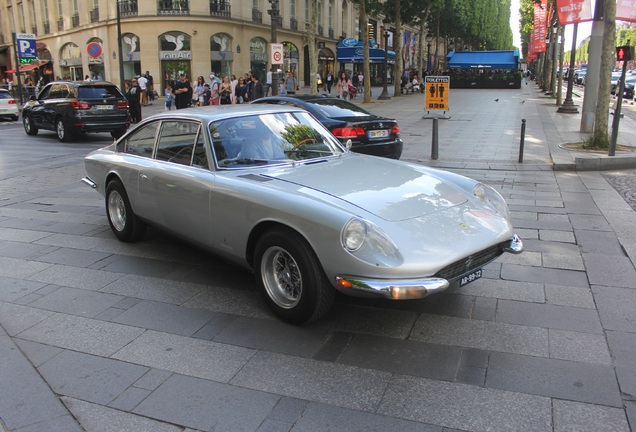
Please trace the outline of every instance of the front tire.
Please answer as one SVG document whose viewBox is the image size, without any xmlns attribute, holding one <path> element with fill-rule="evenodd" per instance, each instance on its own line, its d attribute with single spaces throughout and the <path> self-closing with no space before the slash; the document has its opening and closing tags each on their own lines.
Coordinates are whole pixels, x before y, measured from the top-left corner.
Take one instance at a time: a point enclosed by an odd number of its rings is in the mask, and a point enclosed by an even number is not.
<svg viewBox="0 0 636 432">
<path fill-rule="evenodd" d="M 59 141 L 63 142 L 67 142 L 72 141 L 73 135 L 67 123 L 61 118 L 56 119 L 56 131 Z"/>
<path fill-rule="evenodd" d="M 38 129 L 35 125 L 30 115 L 24 115 L 23 113 L 23 124 L 26 134 L 32 136 L 37 134 L 38 133 Z"/>
<path fill-rule="evenodd" d="M 132 242 L 140 240 L 146 232 L 146 224 L 137 217 L 134 213 L 131 206 L 124 187 L 119 180 L 113 180 L 108 183 L 105 195 L 106 211 L 110 227 L 113 232 L 118 239 L 125 242 Z"/>
<path fill-rule="evenodd" d="M 255 258 L 254 265 L 256 282 L 270 308 L 284 321 L 294 324 L 302 324 L 317 320 L 326 314 L 332 306 L 335 294 L 335 290 L 329 283 L 314 252 L 304 238 L 295 231 L 285 228 L 275 228 L 266 232 L 259 240 L 255 249 Z"/>
</svg>

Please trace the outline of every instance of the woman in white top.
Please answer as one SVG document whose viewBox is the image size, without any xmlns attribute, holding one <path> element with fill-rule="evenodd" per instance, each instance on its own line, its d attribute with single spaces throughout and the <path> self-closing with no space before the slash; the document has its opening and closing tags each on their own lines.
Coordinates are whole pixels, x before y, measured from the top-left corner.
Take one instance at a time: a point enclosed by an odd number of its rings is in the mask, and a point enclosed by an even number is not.
<svg viewBox="0 0 636 432">
<path fill-rule="evenodd" d="M 236 94 L 236 87 L 238 83 L 238 80 L 234 74 L 231 75 L 231 80 L 230 85 L 231 83 L 232 99 L 232 104 L 236 104 L 237 103 Z"/>
<path fill-rule="evenodd" d="M 349 86 L 353 84 L 344 71 L 341 74 L 339 79 L 337 83 L 337 88 L 340 99 L 347 100 L 349 93 Z"/>
</svg>

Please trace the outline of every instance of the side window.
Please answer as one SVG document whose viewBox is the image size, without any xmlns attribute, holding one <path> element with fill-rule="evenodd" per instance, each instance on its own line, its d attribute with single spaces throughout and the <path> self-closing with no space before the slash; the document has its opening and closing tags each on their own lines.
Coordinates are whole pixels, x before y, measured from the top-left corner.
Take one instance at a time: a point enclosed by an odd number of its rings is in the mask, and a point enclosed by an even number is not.
<svg viewBox="0 0 636 432">
<path fill-rule="evenodd" d="M 194 122 L 180 121 L 163 121 L 161 128 L 155 158 L 159 160 L 171 162 L 183 165 L 190 165 L 199 128 L 199 124 Z"/>
<path fill-rule="evenodd" d="M 126 139 L 125 144 L 124 152 L 130 154 L 151 158 L 153 153 L 155 138 L 159 122 L 152 122 L 137 130 Z"/>
<path fill-rule="evenodd" d="M 47 86 L 39 93 L 38 98 L 39 100 L 47 99 L 49 96 L 51 88 L 51 86 Z"/>
<path fill-rule="evenodd" d="M 209 168 L 208 160 L 205 147 L 205 140 L 203 134 L 203 127 L 199 131 L 199 132 L 195 146 L 195 152 L 192 164 L 199 167 L 205 168 Z"/>
<path fill-rule="evenodd" d="M 49 93 L 46 99 L 55 99 L 64 98 L 66 93 L 64 84 L 53 84 Z"/>
</svg>

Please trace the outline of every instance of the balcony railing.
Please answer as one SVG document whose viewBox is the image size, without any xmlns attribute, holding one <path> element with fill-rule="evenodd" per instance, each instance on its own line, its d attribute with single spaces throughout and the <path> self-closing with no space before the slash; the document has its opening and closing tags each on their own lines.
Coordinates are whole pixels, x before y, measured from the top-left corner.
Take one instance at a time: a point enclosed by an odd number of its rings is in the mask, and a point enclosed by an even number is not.
<svg viewBox="0 0 636 432">
<path fill-rule="evenodd" d="M 298 23 L 297 19 L 293 18 L 290 18 L 290 29 L 293 30 L 297 31 L 298 29 Z"/>
<path fill-rule="evenodd" d="M 262 13 L 260 10 L 256 9 L 252 9 L 252 21 L 256 23 L 262 24 Z"/>
<path fill-rule="evenodd" d="M 50 25 L 49 21 L 44 21 L 43 25 L 44 29 L 44 34 L 49 34 L 50 32 Z"/>
<path fill-rule="evenodd" d="M 32 25 L 31 31 L 33 35 L 34 34 L 37 35 L 37 27 L 36 25 Z"/>
<path fill-rule="evenodd" d="M 158 15 L 190 15 L 189 4 L 189 0 L 158 0 L 158 4 L 157 8 L 158 12 Z"/>
<path fill-rule="evenodd" d="M 57 21 L 57 25 L 58 31 L 60 31 L 64 30 L 64 21 L 63 17 L 59 17 Z"/>
<path fill-rule="evenodd" d="M 79 26 L 79 15 L 78 13 L 74 13 L 72 16 L 72 27 L 74 28 Z"/>
<path fill-rule="evenodd" d="M 119 0 L 120 16 L 125 17 L 136 16 L 138 13 L 138 0 Z"/>
<path fill-rule="evenodd" d="M 223 0 L 210 0 L 210 15 L 220 17 L 231 17 L 231 5 L 227 2 Z"/>
<path fill-rule="evenodd" d="M 99 9 L 96 7 L 90 11 L 90 19 L 91 23 L 94 23 L 99 21 Z"/>
<path fill-rule="evenodd" d="M 320 36 L 323 36 L 323 26 L 321 25 L 318 26 L 318 30 L 317 34 Z"/>
<path fill-rule="evenodd" d="M 329 28 L 328 31 L 328 37 L 332 39 L 334 38 L 334 30 L 333 28 Z"/>
</svg>

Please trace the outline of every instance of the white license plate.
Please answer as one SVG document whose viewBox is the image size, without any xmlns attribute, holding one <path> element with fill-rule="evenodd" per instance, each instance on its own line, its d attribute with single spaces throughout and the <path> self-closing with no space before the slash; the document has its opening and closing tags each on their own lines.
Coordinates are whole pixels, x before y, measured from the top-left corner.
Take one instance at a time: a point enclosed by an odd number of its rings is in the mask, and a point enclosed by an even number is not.
<svg viewBox="0 0 636 432">
<path fill-rule="evenodd" d="M 98 111 L 99 110 L 112 110 L 114 107 L 114 105 L 96 105 Z"/>
<path fill-rule="evenodd" d="M 461 287 L 474 281 L 482 277 L 482 269 L 479 269 L 461 277 L 459 281 L 459 283 L 460 287 Z"/>
<path fill-rule="evenodd" d="M 389 130 L 372 130 L 368 132 L 369 139 L 370 138 L 384 138 L 389 136 Z"/>
</svg>

